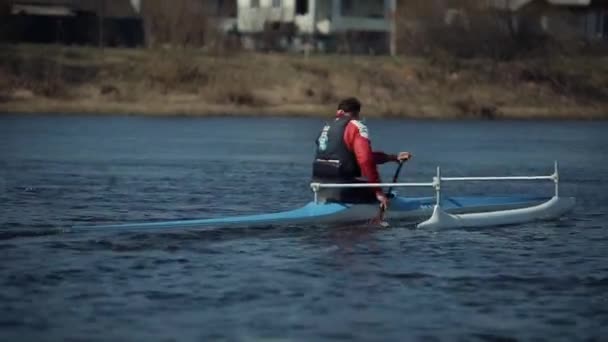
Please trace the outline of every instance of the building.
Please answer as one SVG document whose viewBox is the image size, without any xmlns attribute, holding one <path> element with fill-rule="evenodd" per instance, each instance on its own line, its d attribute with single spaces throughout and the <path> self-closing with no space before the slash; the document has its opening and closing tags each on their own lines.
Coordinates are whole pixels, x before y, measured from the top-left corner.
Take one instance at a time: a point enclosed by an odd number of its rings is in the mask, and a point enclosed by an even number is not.
<svg viewBox="0 0 608 342">
<path fill-rule="evenodd" d="M 237 0 L 206 0 L 206 4 L 208 9 L 208 13 L 217 19 L 217 26 L 221 31 L 228 32 L 234 32 L 238 30 L 237 25 L 237 17 L 238 13 L 237 8 Z"/>
<path fill-rule="evenodd" d="M 575 39 L 597 40 L 601 39 L 608 40 L 608 1 L 594 0 L 489 0 L 492 6 L 503 11 L 509 11 L 512 15 L 513 25 L 518 32 L 532 34 L 548 35 L 556 38 Z"/>
<path fill-rule="evenodd" d="M 386 53 L 389 49 L 390 15 L 393 1 L 389 0 L 238 0 L 238 13 L 237 22 L 238 30 L 244 37 L 246 45 L 251 48 L 272 49 L 294 49 L 298 50 L 306 46 L 313 46 L 317 49 L 328 51 L 340 51 L 354 53 Z"/>
<path fill-rule="evenodd" d="M 5 13 L 1 14 L 5 32 L 1 38 L 6 41 L 15 42 L 48 43 L 56 43 L 82 45 L 122 46 L 133 47 L 142 45 L 144 40 L 142 22 L 139 12 L 139 0 L 4 0 Z"/>
</svg>

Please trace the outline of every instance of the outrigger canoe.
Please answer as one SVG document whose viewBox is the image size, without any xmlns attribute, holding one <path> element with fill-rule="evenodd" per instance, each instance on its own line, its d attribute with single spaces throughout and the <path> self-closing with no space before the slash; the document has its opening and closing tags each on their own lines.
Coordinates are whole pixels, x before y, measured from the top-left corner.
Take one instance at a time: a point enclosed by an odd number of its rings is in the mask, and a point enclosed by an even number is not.
<svg viewBox="0 0 608 342">
<path fill-rule="evenodd" d="M 310 183 L 315 196 L 313 201 L 298 209 L 281 212 L 231 217 L 154 222 L 132 223 L 93 226 L 88 228 L 125 231 L 189 229 L 200 229 L 214 227 L 251 227 L 285 225 L 348 224 L 368 222 L 379 214 L 378 204 L 321 203 L 317 198 L 317 192 L 322 188 L 369 187 L 434 187 L 436 196 L 424 197 L 393 197 L 390 201 L 390 207 L 383 219 L 390 222 L 406 220 L 416 222 L 418 228 L 432 228 L 436 229 L 466 227 L 480 227 L 523 223 L 538 220 L 554 219 L 561 216 L 573 208 L 576 202 L 573 197 L 559 197 L 559 175 L 556 161 L 553 174 L 545 176 L 477 177 L 442 177 L 439 168 L 431 183 L 395 183 L 398 171 L 392 183 L 368 184 L 332 184 Z M 506 181 L 530 180 L 552 180 L 555 184 L 555 194 L 543 197 L 518 195 L 502 196 L 471 196 L 443 197 L 441 191 L 441 182 L 466 181 Z"/>
</svg>

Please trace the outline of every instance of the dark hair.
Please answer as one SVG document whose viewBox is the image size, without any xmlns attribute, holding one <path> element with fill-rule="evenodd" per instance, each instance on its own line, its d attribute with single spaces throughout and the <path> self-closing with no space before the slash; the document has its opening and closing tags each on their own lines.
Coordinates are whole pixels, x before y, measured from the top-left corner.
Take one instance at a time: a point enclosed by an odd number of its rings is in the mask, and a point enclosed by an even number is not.
<svg viewBox="0 0 608 342">
<path fill-rule="evenodd" d="M 344 99 L 340 102 L 338 106 L 338 110 L 342 110 L 347 113 L 357 114 L 359 113 L 361 108 L 361 104 L 357 98 L 353 97 L 349 97 L 349 98 Z"/>
</svg>

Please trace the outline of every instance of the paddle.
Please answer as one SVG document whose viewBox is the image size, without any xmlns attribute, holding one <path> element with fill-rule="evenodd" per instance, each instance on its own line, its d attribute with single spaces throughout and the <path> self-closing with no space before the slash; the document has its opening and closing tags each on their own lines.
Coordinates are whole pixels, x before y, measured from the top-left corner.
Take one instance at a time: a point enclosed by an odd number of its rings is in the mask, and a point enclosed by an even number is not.
<svg viewBox="0 0 608 342">
<path fill-rule="evenodd" d="M 386 212 L 387 208 L 383 207 L 385 206 L 380 205 L 380 208 L 378 214 L 372 221 L 377 223 L 383 227 L 388 227 L 389 225 L 388 223 L 384 221 L 384 216 Z M 397 168 L 392 179 L 392 183 L 396 183 L 398 179 L 401 169 L 403 165 L 407 159 L 405 160 L 400 160 Z M 390 200 L 391 192 L 393 187 L 391 186 L 388 190 L 386 194 L 387 198 L 389 198 Z"/>
<path fill-rule="evenodd" d="M 399 164 L 394 174 L 392 181 L 392 183 L 396 183 L 398 179 L 399 174 L 402 167 L 406 160 L 401 160 L 400 159 Z M 388 198 L 389 197 L 390 198 L 393 187 L 391 185 L 388 190 L 386 194 Z"/>
</svg>

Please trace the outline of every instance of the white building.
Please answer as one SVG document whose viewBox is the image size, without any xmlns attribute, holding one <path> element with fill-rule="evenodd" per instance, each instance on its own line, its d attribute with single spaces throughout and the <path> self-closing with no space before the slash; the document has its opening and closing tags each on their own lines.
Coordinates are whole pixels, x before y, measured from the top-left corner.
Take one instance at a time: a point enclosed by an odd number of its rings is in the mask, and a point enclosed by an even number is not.
<svg viewBox="0 0 608 342">
<path fill-rule="evenodd" d="M 608 1 L 588 0 L 489 0 L 492 5 L 499 9 L 514 13 L 513 19 L 516 29 L 525 29 L 529 32 L 535 31 L 556 36 L 576 38 L 582 37 L 589 39 L 608 39 Z"/>
<path fill-rule="evenodd" d="M 238 12 L 237 25 L 240 32 L 254 41 L 259 41 L 261 35 L 280 31 L 283 43 L 297 48 L 300 41 L 312 39 L 318 46 L 329 50 L 340 49 L 340 41 L 349 36 L 357 39 L 350 42 L 353 51 L 368 52 L 365 45 L 371 43 L 376 53 L 388 50 L 388 36 L 391 28 L 390 17 L 393 0 L 238 0 Z"/>
</svg>

